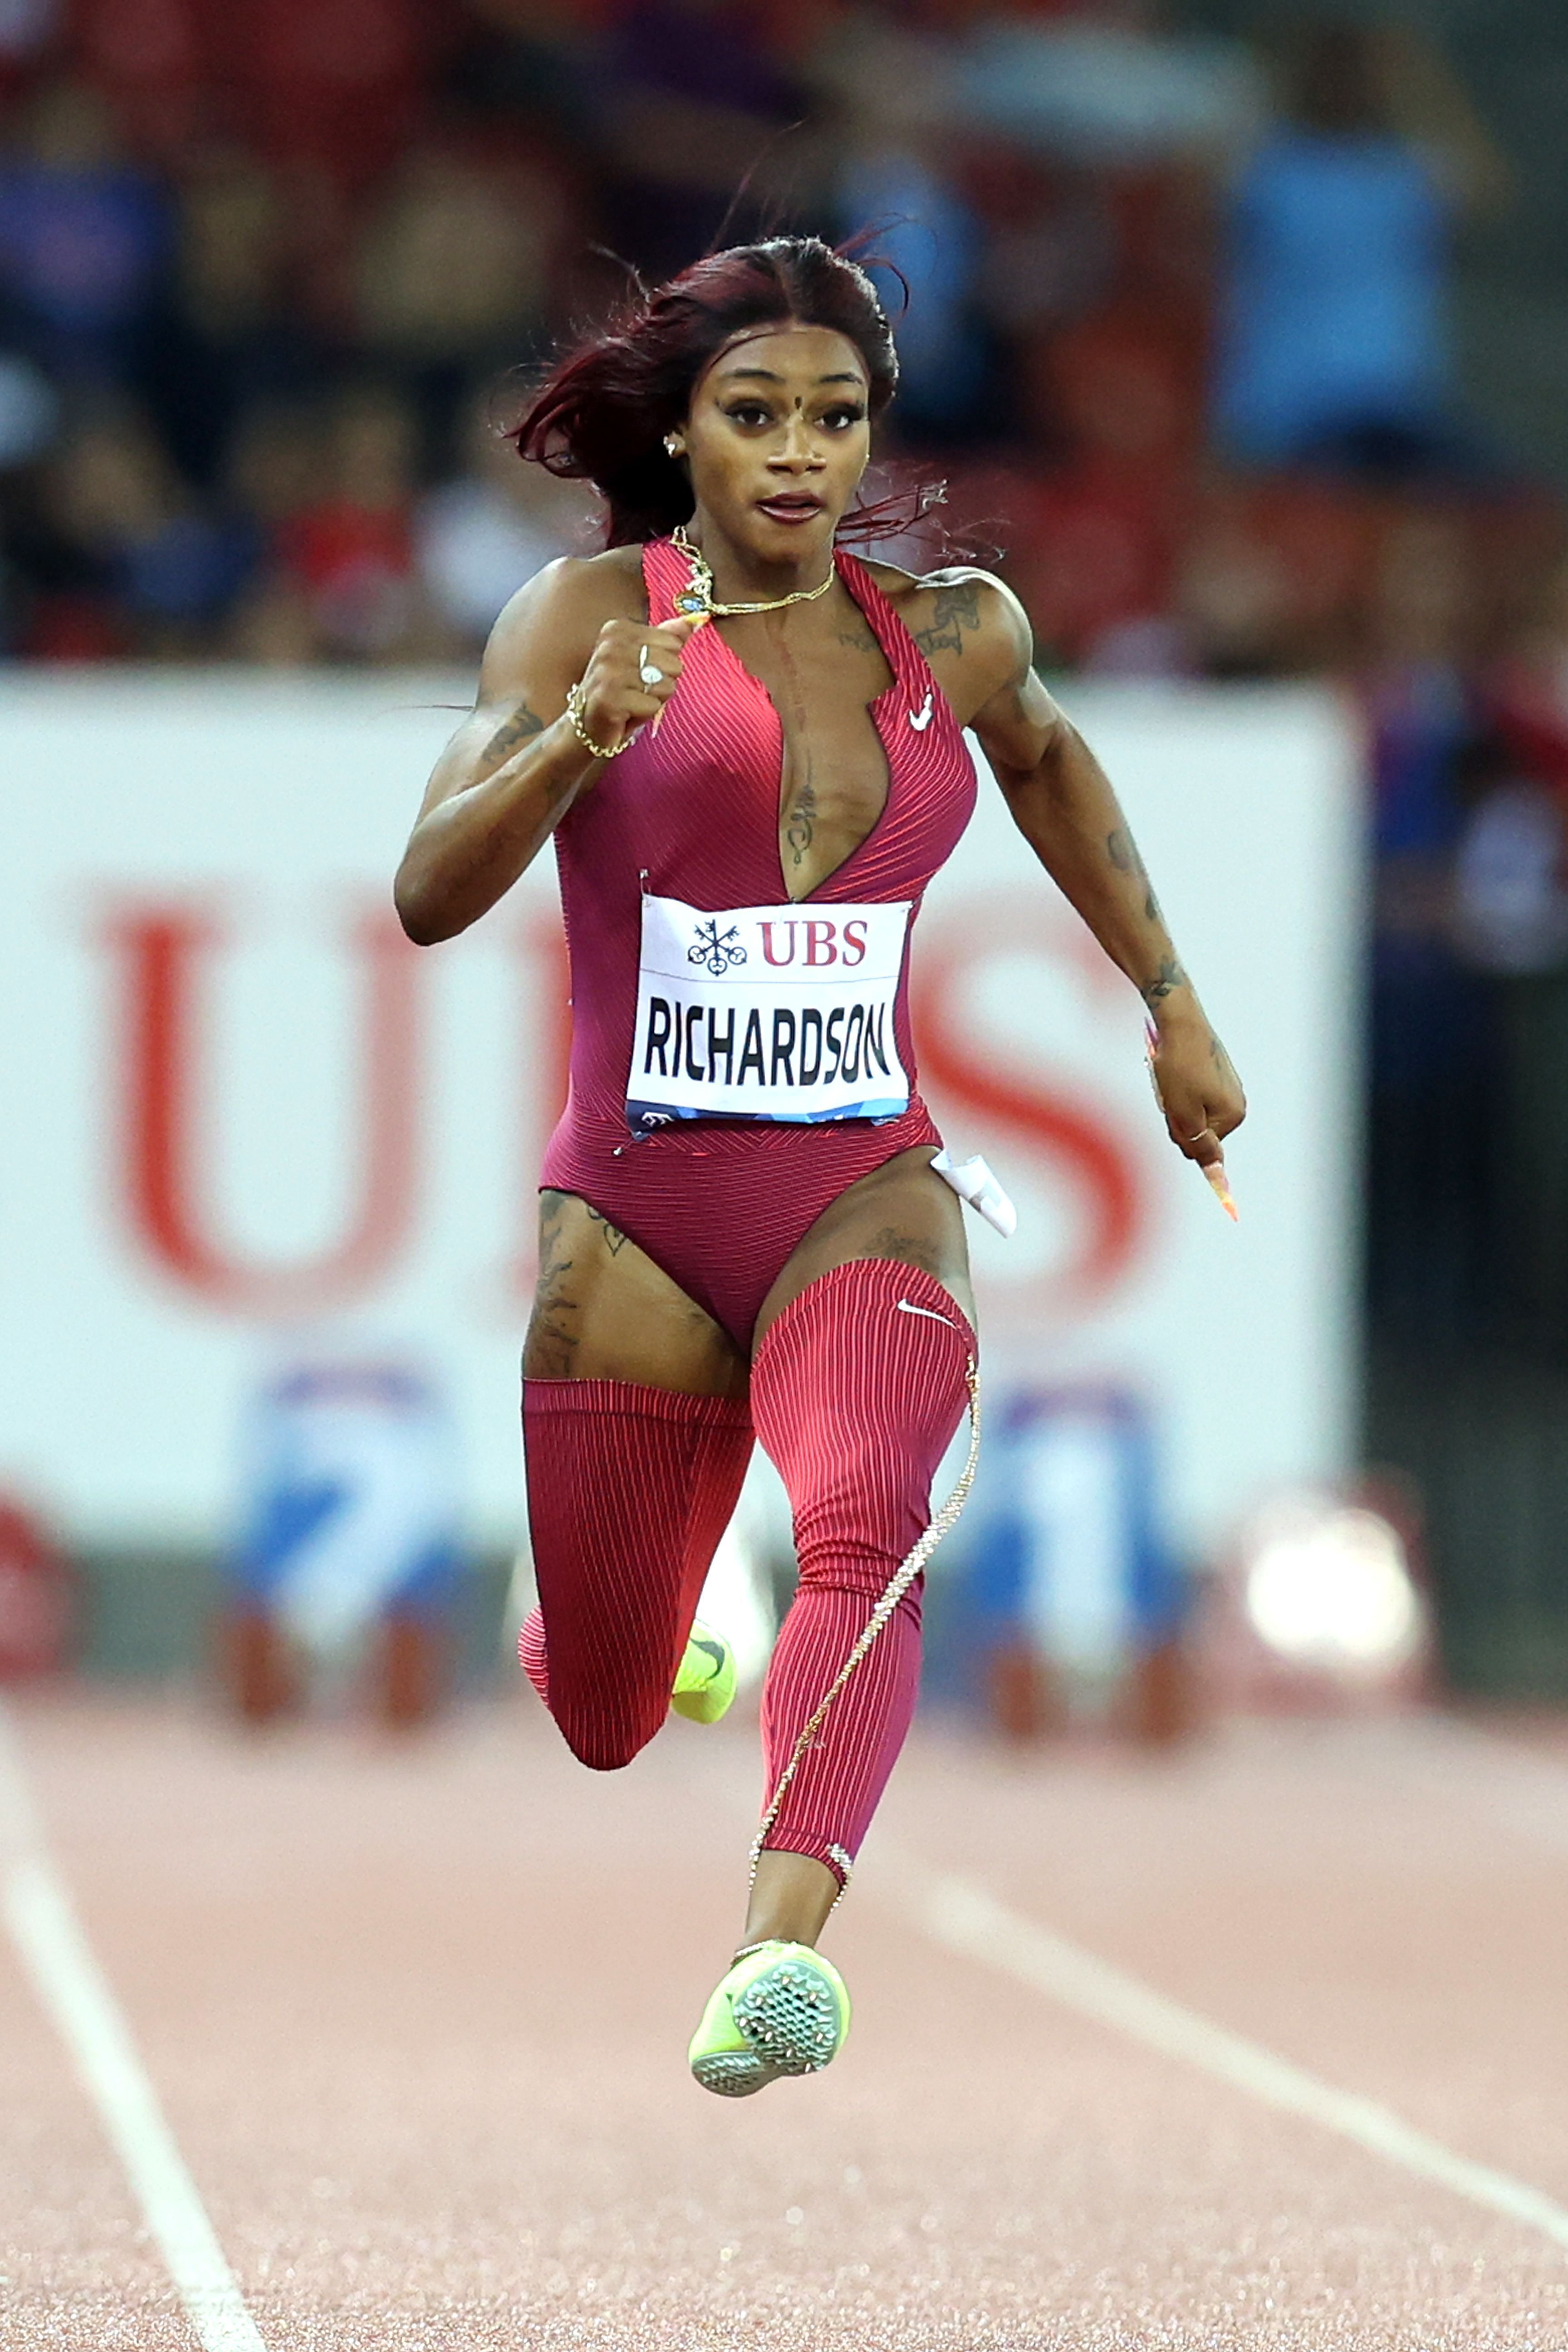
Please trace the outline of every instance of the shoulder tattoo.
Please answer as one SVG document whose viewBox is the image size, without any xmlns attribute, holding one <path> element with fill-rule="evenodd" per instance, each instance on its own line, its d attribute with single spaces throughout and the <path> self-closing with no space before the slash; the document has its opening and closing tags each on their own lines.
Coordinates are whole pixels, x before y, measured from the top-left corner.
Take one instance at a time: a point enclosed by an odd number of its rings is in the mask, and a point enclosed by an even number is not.
<svg viewBox="0 0 1568 2352">
<path fill-rule="evenodd" d="M 922 628 L 911 632 L 917 644 L 927 656 L 945 649 L 963 654 L 964 631 L 976 632 L 981 625 L 979 605 L 980 585 L 974 581 L 940 585 L 933 590 L 931 618 Z"/>
</svg>

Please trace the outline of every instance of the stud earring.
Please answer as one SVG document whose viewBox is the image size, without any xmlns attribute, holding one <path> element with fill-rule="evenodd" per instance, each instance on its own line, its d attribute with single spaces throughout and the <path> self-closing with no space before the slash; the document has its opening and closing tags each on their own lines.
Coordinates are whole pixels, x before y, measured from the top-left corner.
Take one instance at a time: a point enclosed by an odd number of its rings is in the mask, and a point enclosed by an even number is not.
<svg viewBox="0 0 1568 2352">
<path fill-rule="evenodd" d="M 664 446 L 672 458 L 683 454 L 682 446 L 678 436 L 673 432 L 664 436 Z"/>
</svg>

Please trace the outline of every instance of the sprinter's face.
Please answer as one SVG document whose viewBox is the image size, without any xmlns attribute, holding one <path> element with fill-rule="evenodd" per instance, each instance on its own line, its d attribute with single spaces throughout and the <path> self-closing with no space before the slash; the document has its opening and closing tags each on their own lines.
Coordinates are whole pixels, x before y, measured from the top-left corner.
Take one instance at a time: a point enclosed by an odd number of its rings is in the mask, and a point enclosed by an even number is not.
<svg viewBox="0 0 1568 2352">
<path fill-rule="evenodd" d="M 853 342 L 830 329 L 792 326 L 737 340 L 721 352 L 698 383 L 682 432 L 699 518 L 710 520 L 736 551 L 751 555 L 762 565 L 816 570 L 860 482 L 869 454 L 868 380 L 865 364 Z"/>
</svg>

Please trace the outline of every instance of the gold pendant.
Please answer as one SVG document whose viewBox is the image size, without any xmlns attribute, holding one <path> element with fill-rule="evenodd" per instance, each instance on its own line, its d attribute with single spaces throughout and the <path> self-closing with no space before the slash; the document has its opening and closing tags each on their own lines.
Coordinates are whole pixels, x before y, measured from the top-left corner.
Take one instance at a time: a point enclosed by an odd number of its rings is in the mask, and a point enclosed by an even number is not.
<svg viewBox="0 0 1568 2352">
<path fill-rule="evenodd" d="M 827 593 L 837 577 L 837 562 L 831 563 L 827 577 L 815 589 L 793 592 L 781 598 L 761 602 L 719 604 L 713 597 L 713 573 L 700 551 L 687 535 L 683 526 L 677 525 L 671 535 L 672 543 L 688 558 L 691 574 L 688 587 L 674 597 L 675 609 L 679 614 L 705 622 L 718 618 L 748 616 L 783 609 L 800 603 L 815 601 Z"/>
</svg>

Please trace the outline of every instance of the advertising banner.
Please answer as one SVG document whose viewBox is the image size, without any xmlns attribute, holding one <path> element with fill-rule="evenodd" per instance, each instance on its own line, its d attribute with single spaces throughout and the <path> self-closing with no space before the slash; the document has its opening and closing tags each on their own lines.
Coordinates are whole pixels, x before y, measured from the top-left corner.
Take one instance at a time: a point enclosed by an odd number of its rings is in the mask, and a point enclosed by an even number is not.
<svg viewBox="0 0 1568 2352">
<path fill-rule="evenodd" d="M 6 919 L 0 930 L 0 1072 L 6 1143 L 0 1167 L 0 1482 L 39 1497 L 74 1541 L 214 1541 L 233 1529 L 238 1437 L 248 1399 L 302 1348 L 393 1353 L 423 1369 L 455 1415 L 471 1538 L 506 1546 L 522 1528 L 516 1370 L 533 1277 L 536 1167 L 563 1095 L 568 1010 L 552 861 L 548 856 L 474 932 L 431 951 L 409 947 L 392 917 L 388 885 L 427 772 L 465 689 L 441 679 L 103 673 L 12 676 L 0 704 Z M 1228 1156 L 1242 1220 L 1234 1228 L 1166 1140 L 1149 1091 L 1139 1002 L 1039 870 L 987 780 L 973 826 L 915 923 L 911 958 L 921 1083 L 956 1160 L 983 1151 L 1020 1211 L 1012 1240 L 969 1220 L 991 1381 L 1102 1381 L 1145 1400 L 1177 1539 L 1197 1552 L 1280 1482 L 1334 1475 L 1346 1462 L 1352 1427 L 1352 1218 L 1358 1026 L 1359 829 L 1352 745 L 1337 704 L 1319 691 L 1098 688 L 1067 699 L 1113 773 L 1176 939 L 1248 1088 L 1252 1113 Z"/>
</svg>

